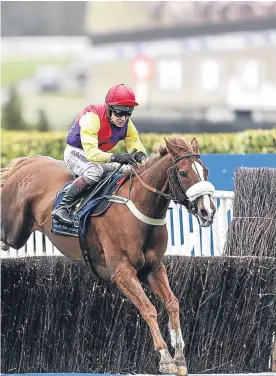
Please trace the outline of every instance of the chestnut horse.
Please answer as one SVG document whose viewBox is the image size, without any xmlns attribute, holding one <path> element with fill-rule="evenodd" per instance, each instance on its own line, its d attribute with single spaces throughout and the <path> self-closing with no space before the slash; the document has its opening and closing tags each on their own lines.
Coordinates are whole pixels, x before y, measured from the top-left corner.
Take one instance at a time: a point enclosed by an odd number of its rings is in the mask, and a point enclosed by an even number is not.
<svg viewBox="0 0 276 376">
<path fill-rule="evenodd" d="M 157 152 L 139 166 L 132 178 L 131 192 L 127 180 L 119 189 L 117 195 L 126 198 L 130 195 L 130 200 L 136 205 L 136 212 L 132 212 L 127 205 L 115 203 L 101 216 L 90 218 L 87 240 L 94 270 L 99 277 L 115 284 L 128 299 L 135 305 L 150 328 L 155 348 L 160 354 L 159 372 L 187 375 L 187 367 L 184 355 L 184 343 L 181 331 L 179 315 L 179 303 L 170 288 L 167 273 L 162 260 L 167 247 L 168 236 L 165 220 L 170 198 L 184 205 L 195 215 L 202 226 L 211 226 L 216 209 L 211 199 L 215 187 L 207 180 L 208 171 L 201 161 L 198 148 L 198 141 L 194 138 L 191 143 L 182 137 L 165 139 L 167 147 L 161 147 Z M 1 203 L 2 207 L 2 245 L 6 247 L 21 248 L 34 230 L 42 231 L 61 252 L 71 260 L 83 260 L 82 252 L 77 237 L 61 236 L 51 232 L 51 213 L 57 192 L 64 184 L 73 179 L 63 162 L 48 157 L 35 156 L 13 159 L 2 171 Z M 157 311 L 146 295 L 141 285 L 142 280 L 163 303 L 169 315 L 169 327 L 172 347 L 174 348 L 174 358 L 170 355 L 157 323 Z"/>
</svg>

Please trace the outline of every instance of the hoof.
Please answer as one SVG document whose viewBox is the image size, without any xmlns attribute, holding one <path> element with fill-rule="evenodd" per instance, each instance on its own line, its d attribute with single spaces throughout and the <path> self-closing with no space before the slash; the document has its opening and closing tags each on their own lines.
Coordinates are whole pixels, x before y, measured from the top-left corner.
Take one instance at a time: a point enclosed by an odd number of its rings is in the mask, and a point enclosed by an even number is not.
<svg viewBox="0 0 276 376">
<path fill-rule="evenodd" d="M 10 248 L 10 246 L 9 246 L 2 241 L 1 242 L 1 250 L 4 251 L 8 251 Z"/>
<path fill-rule="evenodd" d="M 181 376 L 187 376 L 188 374 L 187 367 L 183 366 L 179 366 L 178 369 L 178 375 Z"/>
<path fill-rule="evenodd" d="M 159 369 L 160 373 L 167 374 L 173 374 L 178 375 L 178 369 L 174 363 L 160 363 L 160 365 Z"/>
</svg>

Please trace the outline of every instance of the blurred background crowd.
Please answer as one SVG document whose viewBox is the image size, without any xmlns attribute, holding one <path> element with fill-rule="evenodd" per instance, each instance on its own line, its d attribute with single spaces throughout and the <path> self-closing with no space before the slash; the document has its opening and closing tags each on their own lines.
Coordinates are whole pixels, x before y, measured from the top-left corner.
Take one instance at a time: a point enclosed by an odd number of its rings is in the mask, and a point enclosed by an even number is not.
<svg viewBox="0 0 276 376">
<path fill-rule="evenodd" d="M 2 127 L 8 129 L 68 130 L 81 108 L 92 103 L 102 103 L 109 88 L 118 83 L 128 84 L 135 90 L 141 106 L 135 111 L 134 119 L 141 132 L 232 132 L 250 128 L 272 128 L 276 118 L 276 1 L 73 1 L 39 1 L 1 2 L 2 42 L 1 87 Z"/>
<path fill-rule="evenodd" d="M 188 25 L 205 22 L 210 22 L 233 21 L 241 20 L 256 19 L 269 16 L 273 13 L 275 14 L 275 1 L 197 1 L 158 1 L 154 2 L 149 2 L 148 7 L 148 11 L 156 22 L 158 22 L 168 16 L 172 22 L 179 25 L 184 24 Z"/>
</svg>

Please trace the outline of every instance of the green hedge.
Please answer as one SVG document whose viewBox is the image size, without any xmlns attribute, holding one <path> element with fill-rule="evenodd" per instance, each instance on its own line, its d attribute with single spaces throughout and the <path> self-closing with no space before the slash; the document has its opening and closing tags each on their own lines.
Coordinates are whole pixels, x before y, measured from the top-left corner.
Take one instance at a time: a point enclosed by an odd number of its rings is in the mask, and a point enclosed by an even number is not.
<svg viewBox="0 0 276 376">
<path fill-rule="evenodd" d="M 276 153 L 276 128 L 269 130 L 251 130 L 239 133 L 196 134 L 200 147 L 200 153 L 233 153 L 237 154 L 254 153 Z M 36 155 L 37 154 L 51 156 L 55 158 L 62 159 L 66 136 L 66 132 L 43 132 L 43 133 L 32 131 L 25 132 L 23 131 L 2 131 L 2 144 L 1 161 L 2 165 L 8 161 L 16 157 Z M 164 143 L 164 137 L 169 137 L 173 134 L 151 134 L 141 134 L 142 141 L 149 153 L 156 151 L 157 147 Z M 125 150 L 124 145 L 121 141 L 114 150 L 118 152 Z M 191 140 L 194 135 L 188 134 L 183 134 L 184 137 Z"/>
</svg>

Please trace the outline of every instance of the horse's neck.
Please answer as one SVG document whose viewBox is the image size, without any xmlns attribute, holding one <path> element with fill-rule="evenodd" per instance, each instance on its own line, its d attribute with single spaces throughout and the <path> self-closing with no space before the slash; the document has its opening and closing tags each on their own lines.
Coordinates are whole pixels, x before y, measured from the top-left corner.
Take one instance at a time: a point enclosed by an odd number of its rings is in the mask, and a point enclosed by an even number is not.
<svg viewBox="0 0 276 376">
<path fill-rule="evenodd" d="M 165 193 L 168 193 L 169 187 L 168 181 L 167 170 L 172 164 L 172 158 L 168 155 L 162 158 L 147 170 L 140 175 L 141 179 L 148 185 L 156 189 Z M 155 214 L 155 217 L 163 217 L 168 208 L 169 200 L 158 194 L 154 193 L 147 189 L 142 186 L 140 182 L 136 178 L 136 186 L 139 187 L 139 205 L 143 210 L 144 213 L 150 216 Z"/>
<path fill-rule="evenodd" d="M 167 180 L 167 170 L 172 164 L 172 160 L 169 154 L 159 159 L 154 165 L 153 165 L 142 173 L 141 177 L 145 183 L 152 186 L 160 191 L 163 187 Z"/>
</svg>

